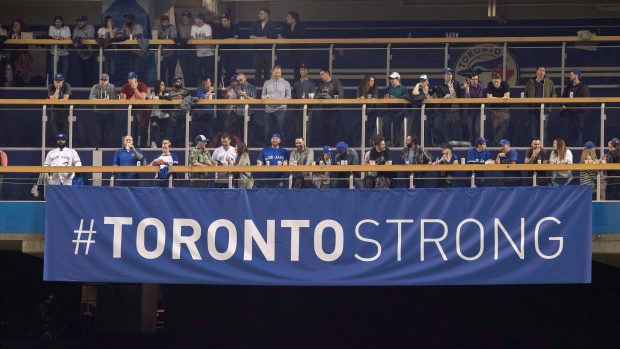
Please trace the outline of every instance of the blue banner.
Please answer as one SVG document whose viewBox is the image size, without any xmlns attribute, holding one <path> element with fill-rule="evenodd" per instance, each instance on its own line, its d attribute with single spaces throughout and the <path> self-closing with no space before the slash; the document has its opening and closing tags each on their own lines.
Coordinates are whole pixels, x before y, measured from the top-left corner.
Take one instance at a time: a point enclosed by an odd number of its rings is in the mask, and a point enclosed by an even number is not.
<svg viewBox="0 0 620 349">
<path fill-rule="evenodd" d="M 49 186 L 47 196 L 44 279 L 58 281 L 262 285 L 452 285 L 497 284 L 586 283 L 591 282 L 592 224 L 591 189 L 587 186 L 546 187 L 362 190 L 343 189 L 319 190 L 144 188 Z"/>
</svg>

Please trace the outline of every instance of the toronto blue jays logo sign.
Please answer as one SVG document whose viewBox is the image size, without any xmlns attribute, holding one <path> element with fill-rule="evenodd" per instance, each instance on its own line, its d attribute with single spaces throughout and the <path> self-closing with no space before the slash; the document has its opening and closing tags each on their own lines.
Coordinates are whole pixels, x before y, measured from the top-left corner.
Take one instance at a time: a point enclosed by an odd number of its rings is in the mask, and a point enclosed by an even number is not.
<svg viewBox="0 0 620 349">
<path fill-rule="evenodd" d="M 485 82 L 491 81 L 491 76 L 494 71 L 502 75 L 502 79 L 508 82 L 512 86 L 516 85 L 518 80 L 518 69 L 516 61 L 514 57 L 508 49 L 506 52 L 506 73 L 504 77 L 503 54 L 503 46 L 496 44 L 476 44 L 463 51 L 456 62 L 455 70 L 457 77 L 468 79 L 475 73 L 480 76 L 480 81 Z"/>
</svg>

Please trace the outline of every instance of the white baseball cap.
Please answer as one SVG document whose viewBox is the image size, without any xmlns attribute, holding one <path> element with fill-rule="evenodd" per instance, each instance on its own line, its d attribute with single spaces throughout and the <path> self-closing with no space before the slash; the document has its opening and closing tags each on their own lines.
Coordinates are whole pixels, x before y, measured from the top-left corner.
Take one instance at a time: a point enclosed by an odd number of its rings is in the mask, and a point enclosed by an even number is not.
<svg viewBox="0 0 620 349">
<path fill-rule="evenodd" d="M 392 72 L 389 76 L 390 79 L 399 78 L 400 78 L 400 74 L 396 72 Z"/>
</svg>

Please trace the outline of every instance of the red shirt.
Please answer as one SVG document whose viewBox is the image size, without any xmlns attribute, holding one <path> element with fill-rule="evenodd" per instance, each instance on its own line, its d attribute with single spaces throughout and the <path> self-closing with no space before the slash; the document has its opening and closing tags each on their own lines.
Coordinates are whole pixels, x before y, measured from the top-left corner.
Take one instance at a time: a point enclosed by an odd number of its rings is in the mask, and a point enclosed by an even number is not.
<svg viewBox="0 0 620 349">
<path fill-rule="evenodd" d="M 125 94 L 127 99 L 131 99 L 134 95 L 134 91 L 131 87 L 129 83 L 125 83 L 127 84 L 124 84 L 121 90 L 121 94 Z M 138 82 L 137 88 L 140 93 L 147 93 L 148 89 L 145 83 L 141 82 Z M 138 97 L 135 98 L 138 99 L 142 99 L 144 98 Z"/>
</svg>

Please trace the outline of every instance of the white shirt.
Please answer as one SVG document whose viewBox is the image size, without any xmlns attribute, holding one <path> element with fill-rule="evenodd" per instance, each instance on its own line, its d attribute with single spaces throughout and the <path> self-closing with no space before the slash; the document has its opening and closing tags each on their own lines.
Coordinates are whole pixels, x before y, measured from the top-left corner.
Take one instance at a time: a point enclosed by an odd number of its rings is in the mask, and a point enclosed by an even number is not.
<svg viewBox="0 0 620 349">
<path fill-rule="evenodd" d="M 66 147 L 63 149 L 57 148 L 50 151 L 47 155 L 43 166 L 82 166 L 79 156 L 75 150 Z M 56 185 L 60 184 L 65 185 L 72 185 L 72 180 L 75 174 L 73 173 L 53 173 L 50 177 L 48 184 L 52 185 Z"/>
<path fill-rule="evenodd" d="M 212 155 L 212 161 L 218 161 L 223 164 L 227 165 L 230 163 L 226 160 L 230 159 L 232 165 L 236 159 L 237 155 L 235 148 L 230 145 L 228 151 L 222 146 L 215 149 Z M 220 182 L 227 182 L 229 177 L 225 176 L 226 177 L 220 178 Z M 218 178 L 220 173 L 216 173 L 215 175 L 216 181 Z"/>
<path fill-rule="evenodd" d="M 555 155 L 554 151 L 551 151 L 549 159 L 549 163 L 552 164 L 572 164 L 573 162 L 573 156 L 571 151 L 567 149 L 564 158 L 563 162 L 559 162 L 559 158 Z M 554 178 L 558 176 L 566 178 L 572 178 L 572 171 L 566 170 L 564 171 L 553 171 L 552 174 L 552 178 Z"/>
<path fill-rule="evenodd" d="M 191 26 L 191 32 L 190 34 L 192 38 L 197 39 L 204 38 L 212 36 L 212 30 L 210 25 L 205 23 L 201 28 L 196 25 Z M 214 56 L 215 52 L 212 45 L 195 45 L 197 50 L 196 51 L 196 57 L 203 57 Z"/>
<path fill-rule="evenodd" d="M 52 37 L 60 36 L 65 39 L 70 39 L 71 37 L 71 32 L 69 27 L 67 26 L 63 26 L 63 27 L 59 29 L 53 25 L 49 27 L 48 34 L 51 38 Z M 58 56 L 66 56 L 70 53 L 69 52 L 66 44 L 64 49 L 58 48 L 57 52 Z M 53 47 L 50 51 L 50 52 L 53 56 L 54 52 Z"/>
</svg>

